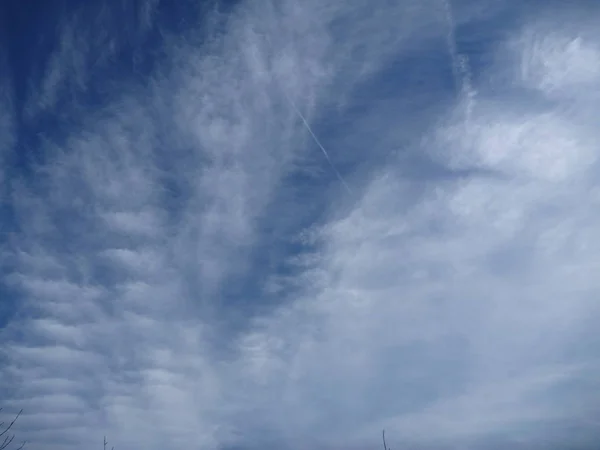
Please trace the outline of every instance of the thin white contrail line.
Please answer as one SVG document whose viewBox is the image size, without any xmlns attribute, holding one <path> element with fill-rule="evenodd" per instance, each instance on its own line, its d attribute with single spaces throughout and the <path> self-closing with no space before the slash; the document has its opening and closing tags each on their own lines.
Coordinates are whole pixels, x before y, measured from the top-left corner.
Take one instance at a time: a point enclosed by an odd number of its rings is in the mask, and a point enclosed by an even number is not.
<svg viewBox="0 0 600 450">
<path fill-rule="evenodd" d="M 336 168 L 333 163 L 328 153 L 324 147 L 320 142 L 317 136 L 313 131 L 305 117 L 297 107 L 293 101 L 288 95 L 284 93 L 293 108 L 302 121 L 315 142 L 319 147 L 324 155 L 334 173 L 349 193 L 352 193 L 352 191 L 347 183 L 341 174 Z"/>
<path fill-rule="evenodd" d="M 331 159 L 327 151 L 313 131 L 310 125 L 305 117 L 285 90 L 282 91 L 284 95 L 296 113 L 300 118 L 316 144 L 318 145 L 326 159 L 329 165 L 339 180 L 348 192 L 348 193 L 352 194 L 352 190 L 341 174 L 336 168 Z M 258 61 L 257 55 L 253 54 L 252 53 L 252 57 L 257 65 L 258 66 L 262 65 Z"/>
</svg>

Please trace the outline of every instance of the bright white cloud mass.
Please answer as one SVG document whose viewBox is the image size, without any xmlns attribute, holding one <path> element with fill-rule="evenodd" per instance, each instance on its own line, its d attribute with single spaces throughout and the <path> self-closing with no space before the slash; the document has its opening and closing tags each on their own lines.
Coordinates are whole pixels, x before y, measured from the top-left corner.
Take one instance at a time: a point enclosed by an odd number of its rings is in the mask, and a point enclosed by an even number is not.
<svg viewBox="0 0 600 450">
<path fill-rule="evenodd" d="M 98 0 L 91 2 L 47 2 L 32 10 L 8 0 L 0 8 L 4 23 L 0 40 L 0 390 L 1 422 L 24 410 L 13 430 L 27 448 L 44 450 L 100 448 L 104 434 L 115 449 L 378 449 L 383 428 L 393 449 L 592 449 L 600 438 L 600 125 L 600 6 L 593 2 L 458 0 L 248 0 L 232 3 Z M 304 117 L 323 148 L 319 147 L 300 116 Z"/>
</svg>

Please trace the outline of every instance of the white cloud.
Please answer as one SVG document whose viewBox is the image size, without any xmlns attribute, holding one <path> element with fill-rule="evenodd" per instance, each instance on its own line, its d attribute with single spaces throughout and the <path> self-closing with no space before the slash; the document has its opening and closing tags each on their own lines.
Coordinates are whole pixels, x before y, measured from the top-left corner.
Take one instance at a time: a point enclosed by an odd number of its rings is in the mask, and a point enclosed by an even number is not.
<svg viewBox="0 0 600 450">
<path fill-rule="evenodd" d="M 431 1 L 415 7 L 409 2 L 286 2 L 271 5 L 243 3 L 232 12 L 221 35 L 199 45 L 190 35 L 166 44 L 164 66 L 149 74 L 146 85 L 124 89 L 100 107 L 78 105 L 79 126 L 70 125 L 66 138 L 43 142 L 44 161 L 12 193 L 20 227 L 7 252 L 15 271 L 4 279 L 18 292 L 19 312 L 0 336 L 4 341 L 0 397 L 9 412 L 25 407 L 19 431 L 36 445 L 48 449 L 90 446 L 105 433 L 115 448 L 261 447 L 342 448 L 373 444 L 384 426 L 391 441 L 446 448 L 477 442 L 491 446 L 498 437 L 534 445 L 544 439 L 538 428 L 559 420 L 574 420 L 582 426 L 597 399 L 593 392 L 584 395 L 574 385 L 593 386 L 600 368 L 596 344 L 598 247 L 597 142 L 594 68 L 576 66 L 596 49 L 588 34 L 577 35 L 549 12 L 553 27 L 523 26 L 494 48 L 496 63 L 473 80 L 477 95 L 468 124 L 462 119 L 464 97 L 451 104 L 440 83 L 424 89 L 410 78 L 384 101 L 358 98 L 378 84 L 414 68 L 405 62 L 424 52 L 448 65 L 443 8 Z M 298 176 L 321 159 L 286 96 L 323 129 L 333 160 L 369 162 L 344 169 L 357 194 L 349 196 L 327 172 L 310 173 L 314 186 Z M 51 111 L 61 94 L 49 76 L 31 99 Z M 417 116 L 395 115 L 394 105 L 415 104 L 427 98 L 428 110 Z M 362 103 L 370 109 L 331 131 L 326 125 Z M 481 19 L 482 9 L 459 5 L 455 25 Z M 316 220 L 310 215 L 326 198 L 329 204 Z M 59 54 L 54 67 L 66 78 Z M 509 99 L 497 101 L 497 88 Z M 393 63 L 407 66 L 393 73 Z M 151 13 L 142 15 L 148 29 Z M 561 65 L 566 54 L 573 64 Z"/>
<path fill-rule="evenodd" d="M 549 24 L 542 22 L 526 28 L 518 37 L 519 55 L 522 60 L 519 68 L 522 81 L 527 85 L 551 95 L 555 95 L 568 90 L 568 94 L 572 95 L 577 92 L 588 92 L 593 94 L 597 89 L 600 76 L 600 64 L 598 60 L 599 49 L 594 39 L 596 32 L 593 25 L 581 21 L 577 24 L 578 30 L 565 29 L 561 27 L 557 28 L 553 22 Z M 590 27 L 594 32 L 589 32 Z"/>
</svg>

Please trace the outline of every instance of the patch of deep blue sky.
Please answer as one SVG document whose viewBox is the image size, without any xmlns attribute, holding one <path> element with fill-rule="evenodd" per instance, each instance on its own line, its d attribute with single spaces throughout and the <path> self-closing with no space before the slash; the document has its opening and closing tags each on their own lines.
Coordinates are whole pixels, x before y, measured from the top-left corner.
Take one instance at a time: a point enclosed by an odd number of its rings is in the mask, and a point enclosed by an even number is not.
<svg viewBox="0 0 600 450">
<path fill-rule="evenodd" d="M 152 74 L 167 72 L 169 61 L 165 54 L 165 36 L 182 35 L 199 43 L 224 31 L 228 16 L 238 3 L 234 1 L 215 1 L 195 2 L 163 0 L 159 3 L 150 28 L 143 32 L 139 31 L 143 1 L 5 0 L 0 3 L 0 16 L 2 20 L 0 50 L 7 64 L 1 69 L 8 73 L 16 118 L 16 142 L 8 159 L 9 169 L 8 184 L 22 178 L 29 184 L 34 180 L 33 167 L 51 157 L 42 153 L 42 142 L 49 140 L 59 144 L 90 117 L 92 111 L 99 110 L 132 87 L 145 85 Z M 328 150 L 338 170 L 347 177 L 369 177 L 370 170 L 392 155 L 402 154 L 407 177 L 426 180 L 442 176 L 452 177 L 465 175 L 441 167 L 417 152 L 409 153 L 406 149 L 427 130 L 417 127 L 401 127 L 396 121 L 426 114 L 441 103 L 450 103 L 455 97 L 457 87 L 453 78 L 447 44 L 443 35 L 417 43 L 412 51 L 392 59 L 386 68 L 355 89 L 343 112 L 328 104 L 320 105 L 319 114 L 312 118 L 314 130 Z M 288 274 L 295 269 L 287 265 L 285 256 L 306 250 L 306 245 L 289 239 L 303 228 L 322 219 L 330 197 L 321 193 L 338 181 L 315 145 L 314 158 L 321 168 L 317 174 L 291 173 L 257 227 L 262 236 L 257 247 L 249 250 L 251 270 L 240 273 L 236 283 L 229 283 L 224 296 L 229 300 L 223 312 L 223 322 L 233 321 L 239 326 L 241 317 L 270 308 L 281 296 L 268 297 L 261 289 L 267 276 L 274 273 Z M 52 52 L 58 48 L 62 26 L 72 17 L 77 17 L 79 37 L 92 49 L 85 70 L 89 75 L 84 89 L 69 77 L 61 86 L 54 107 L 28 118 L 25 109 L 33 91 L 37 90 L 47 69 Z M 521 18 L 535 9 L 535 1 L 509 5 L 490 18 L 471 22 L 455 29 L 458 51 L 468 57 L 475 84 L 480 73 L 490 62 L 488 58 L 499 38 Z M 379 141 L 377 133 L 362 133 L 358 140 L 350 132 L 358 121 L 391 97 L 408 100 L 393 102 L 394 115 L 389 115 L 389 122 L 377 126 L 402 128 L 406 147 L 392 148 Z M 157 149 L 156 156 L 168 175 L 164 181 L 173 195 L 165 201 L 174 214 L 178 208 L 177 181 L 169 171 L 169 141 L 160 137 L 162 131 L 158 127 L 155 131 L 164 148 Z M 4 202 L 1 209 L 2 245 L 10 245 L 9 231 L 17 231 L 11 202 Z M 0 325 L 5 323 L 15 310 L 9 286 L 1 286 L 0 293 L 3 299 L 0 309 Z M 105 61 L 97 62 L 94 57 L 113 37 L 118 43 L 116 54 Z M 262 298 L 262 303 L 240 304 L 240 298 Z M 4 273 L 11 271 L 10 261 L 2 260 Z M 452 2 L 460 10 L 462 2 Z M 87 113 L 80 114 L 82 106 Z"/>
<path fill-rule="evenodd" d="M 187 2 L 160 1 L 150 28 L 142 34 L 140 24 L 144 1 L 115 1 L 41 0 L 26 2 L 14 0 L 0 2 L 4 21 L 2 51 L 6 54 L 7 67 L 13 86 L 13 95 L 17 113 L 19 142 L 16 163 L 18 168 L 26 171 L 28 158 L 37 160 L 36 151 L 39 147 L 36 138 L 42 135 L 60 139 L 79 124 L 74 99 L 88 109 L 105 106 L 119 94 L 121 89 L 130 87 L 136 83 L 144 84 L 148 76 L 158 70 L 164 70 L 163 38 L 164 34 L 184 34 L 193 28 L 196 36 L 210 37 L 223 32 L 228 11 L 235 6 L 235 1 Z M 56 107 L 33 122 L 23 120 L 23 108 L 32 90 L 36 90 L 46 72 L 51 54 L 60 46 L 61 27 L 76 17 L 79 45 L 89 46 L 91 57 L 87 60 L 90 77 L 83 90 L 72 80 L 61 87 Z M 99 64 L 94 57 L 94 53 L 100 54 L 112 38 L 116 40 L 118 47 L 114 56 Z M 196 32 L 204 24 L 196 22 L 195 17 L 207 17 L 205 34 Z"/>
</svg>

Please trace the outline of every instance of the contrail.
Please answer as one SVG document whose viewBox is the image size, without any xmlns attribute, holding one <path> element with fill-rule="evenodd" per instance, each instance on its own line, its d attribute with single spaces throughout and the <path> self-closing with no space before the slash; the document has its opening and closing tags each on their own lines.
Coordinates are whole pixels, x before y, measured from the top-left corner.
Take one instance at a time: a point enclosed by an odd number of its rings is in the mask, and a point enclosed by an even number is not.
<svg viewBox="0 0 600 450">
<path fill-rule="evenodd" d="M 352 193 L 352 191 L 347 183 L 340 173 L 336 168 L 333 163 L 328 153 L 315 134 L 311 128 L 308 122 L 304 116 L 301 112 L 297 107 L 291 98 L 284 92 L 284 94 L 288 100 L 295 111 L 301 119 L 305 126 L 315 142 L 319 147 L 327 160 L 331 168 L 349 193 Z"/>
<path fill-rule="evenodd" d="M 441 0 L 443 5 L 448 28 L 447 39 L 448 50 L 452 61 L 452 68 L 454 80 L 457 87 L 466 97 L 466 120 L 467 126 L 470 122 L 472 111 L 475 102 L 474 100 L 476 92 L 472 85 L 472 73 L 469 66 L 468 57 L 459 53 L 457 48 L 455 32 L 455 22 L 452 11 L 451 0 Z"/>
<path fill-rule="evenodd" d="M 286 89 L 281 89 L 284 95 L 288 101 L 302 121 L 304 125 L 312 137 L 315 143 L 319 146 L 329 165 L 339 180 L 350 194 L 353 192 L 339 171 L 337 170 L 324 146 L 323 146 L 316 135 L 313 131 L 305 117 L 285 90 Z M 261 65 L 255 53 L 251 53 L 251 57 L 253 58 L 256 65 L 260 67 Z M 267 41 L 269 44 L 269 48 L 272 47 L 268 39 Z"/>
</svg>

